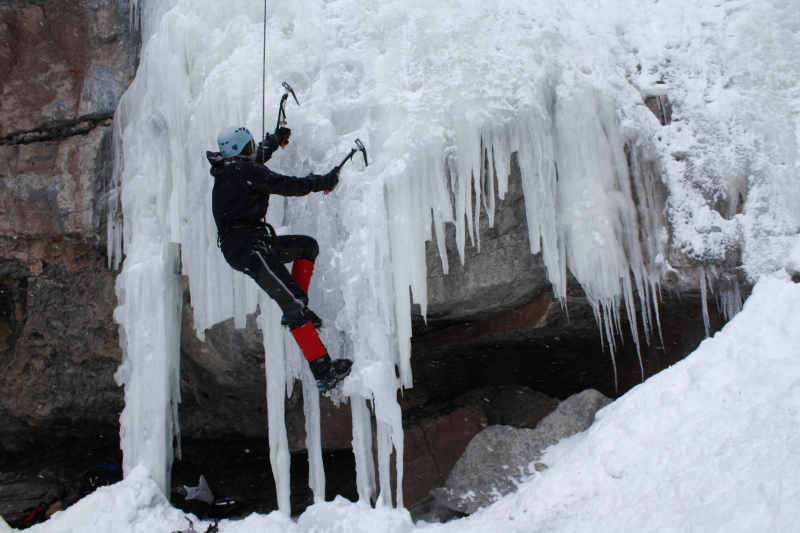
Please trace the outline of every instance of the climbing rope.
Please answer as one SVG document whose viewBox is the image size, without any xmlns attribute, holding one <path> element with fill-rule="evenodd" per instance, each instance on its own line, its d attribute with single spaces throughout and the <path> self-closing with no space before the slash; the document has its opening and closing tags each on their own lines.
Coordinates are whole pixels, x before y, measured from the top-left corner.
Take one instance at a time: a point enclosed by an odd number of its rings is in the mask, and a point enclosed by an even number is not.
<svg viewBox="0 0 800 533">
<path fill-rule="evenodd" d="M 262 139 L 266 139 L 265 122 L 265 109 L 266 101 L 265 103 L 266 73 L 266 36 L 267 14 L 267 0 L 264 0 L 264 19 L 263 42 L 262 67 L 262 135 Z"/>
</svg>

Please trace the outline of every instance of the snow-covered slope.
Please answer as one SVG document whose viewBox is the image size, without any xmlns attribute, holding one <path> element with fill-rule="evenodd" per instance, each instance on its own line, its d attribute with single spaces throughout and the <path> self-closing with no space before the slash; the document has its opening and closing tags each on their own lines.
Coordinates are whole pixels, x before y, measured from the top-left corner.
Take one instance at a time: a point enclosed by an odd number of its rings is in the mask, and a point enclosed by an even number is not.
<svg viewBox="0 0 800 533">
<path fill-rule="evenodd" d="M 800 514 L 800 343 L 800 286 L 784 278 L 759 281 L 743 309 L 723 330 L 701 344 L 698 350 L 681 362 L 646 381 L 598 413 L 597 421 L 590 429 L 550 448 L 543 461 L 551 467 L 521 485 L 519 491 L 464 519 L 441 525 L 418 524 L 416 528 L 442 532 L 531 531 L 565 532 L 586 531 L 625 532 L 796 532 Z M 73 507 L 30 530 L 36 532 L 78 533 L 88 531 L 140 532 L 169 531 L 187 527 L 181 513 L 170 507 L 145 470 L 139 469 L 118 485 L 102 488 Z M 404 532 L 413 529 L 406 511 L 339 500 L 312 505 L 295 525 L 280 512 L 219 524 L 222 533 L 288 532 Z"/>
<path fill-rule="evenodd" d="M 501 521 L 507 531 L 634 531 L 682 532 L 795 531 L 800 517 L 800 489 L 794 481 L 800 473 L 800 327 L 800 286 L 786 280 L 766 279 L 758 284 L 742 311 L 712 339 L 708 339 L 688 358 L 648 380 L 598 413 L 598 420 L 589 430 L 553 447 L 543 461 L 552 468 L 491 508 L 443 529 L 458 531 L 487 531 Z"/>
<path fill-rule="evenodd" d="M 459 251 L 478 240 L 473 230 L 481 208 L 492 216 L 495 196 L 503 197 L 512 152 L 519 155 L 532 253 L 542 253 L 556 296 L 564 296 L 567 268 L 582 285 L 609 341 L 624 303 L 632 324 L 634 289 L 644 301 L 641 320 L 651 322 L 651 302 L 672 250 L 692 259 L 720 263 L 742 248 L 745 270 L 752 279 L 782 267 L 797 269 L 800 246 L 799 98 L 796 80 L 800 73 L 800 6 L 787 0 L 553 2 L 520 0 L 456 1 L 297 0 L 266 3 L 266 79 L 262 79 L 264 5 L 248 0 L 147 0 L 141 6 L 144 46 L 137 78 L 122 100 L 115 125 L 121 145 L 120 172 L 125 261 L 117 285 L 124 360 L 116 379 L 126 387 L 126 408 L 122 418 L 126 474 L 147 465 L 163 491 L 168 485 L 178 388 L 179 263 L 189 277 L 197 333 L 232 316 L 240 326 L 260 301 L 253 281 L 227 267 L 218 249 L 210 207 L 211 181 L 204 155 L 222 128 L 239 122 L 260 133 L 265 102 L 267 130 L 271 129 L 281 80 L 292 84 L 302 105 L 288 107 L 292 143 L 269 163 L 277 171 L 298 175 L 332 168 L 359 136 L 371 151 L 371 167 L 348 167 L 335 193 L 274 202 L 268 219 L 281 233 L 311 233 L 323 245 L 310 295 L 312 306 L 329 325 L 322 336 L 332 355 L 355 358 L 354 374 L 337 398 L 348 401 L 353 412 L 359 495 L 366 501 L 375 491 L 367 401 L 377 416 L 380 493 L 390 503 L 389 458 L 393 449 L 402 458 L 402 429 L 396 389 L 410 385 L 410 290 L 425 312 L 425 240 L 455 222 Z M 281 412 L 285 392 L 306 370 L 294 345 L 278 325 L 279 309 L 262 296 L 259 322 L 265 334 L 271 443 L 281 508 L 288 513 L 288 447 Z M 661 127 L 642 99 L 667 92 L 675 108 L 672 124 Z M 315 423 L 309 424 L 313 487 L 319 500 L 324 482 Z M 659 182 L 669 192 L 666 220 L 654 197 Z M 308 406 L 317 392 L 306 386 Z"/>
</svg>

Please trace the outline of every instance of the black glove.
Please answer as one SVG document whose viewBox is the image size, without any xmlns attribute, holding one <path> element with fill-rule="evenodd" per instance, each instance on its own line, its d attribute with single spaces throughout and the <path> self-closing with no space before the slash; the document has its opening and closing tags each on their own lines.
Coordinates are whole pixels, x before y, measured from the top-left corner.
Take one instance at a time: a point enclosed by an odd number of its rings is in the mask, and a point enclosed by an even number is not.
<svg viewBox="0 0 800 533">
<path fill-rule="evenodd" d="M 339 181 L 339 169 L 336 168 L 327 174 L 322 176 L 312 176 L 313 183 L 312 192 L 323 192 L 321 191 L 329 192 L 335 189 Z"/>
<path fill-rule="evenodd" d="M 281 127 L 275 131 L 274 135 L 277 140 L 279 145 L 282 147 L 286 146 L 288 144 L 291 134 L 291 130 L 285 127 Z"/>
<path fill-rule="evenodd" d="M 330 172 L 322 177 L 326 185 L 325 189 L 326 193 L 333 191 L 339 182 L 339 177 L 340 169 L 336 168 Z"/>
</svg>

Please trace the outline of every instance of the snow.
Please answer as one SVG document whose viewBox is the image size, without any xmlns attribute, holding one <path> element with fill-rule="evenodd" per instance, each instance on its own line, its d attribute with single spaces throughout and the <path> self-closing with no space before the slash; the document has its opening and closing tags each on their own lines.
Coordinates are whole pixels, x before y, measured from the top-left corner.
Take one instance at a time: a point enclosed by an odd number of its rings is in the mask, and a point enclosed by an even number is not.
<svg viewBox="0 0 800 533">
<path fill-rule="evenodd" d="M 794 531 L 800 514 L 800 489 L 794 481 L 800 471 L 800 329 L 796 328 L 800 311 L 800 287 L 787 280 L 766 279 L 758 284 L 741 312 L 712 339 L 705 340 L 688 358 L 648 380 L 599 412 L 596 423 L 587 431 L 553 447 L 541 460 L 551 468 L 539 474 L 517 492 L 487 509 L 458 522 L 458 532 L 483 531 L 503 520 L 511 531 L 785 531 Z M 439 529 L 456 528 L 455 523 Z"/>
<path fill-rule="evenodd" d="M 766 278 L 758 283 L 739 314 L 683 361 L 651 378 L 597 413 L 596 422 L 587 430 L 549 448 L 541 461 L 550 467 L 523 482 L 518 491 L 468 517 L 440 525 L 418 523 L 415 528 L 433 532 L 537 531 L 682 532 L 795 531 L 800 514 L 800 403 L 800 285 L 792 283 L 784 272 L 781 278 Z M 139 466 L 119 484 L 102 488 L 49 520 L 30 529 L 31 533 L 94 531 L 136 532 L 169 531 L 187 528 L 181 512 L 171 507 L 145 469 Z M 351 503 L 340 497 L 334 501 L 314 504 L 295 523 L 278 511 L 265 516 L 253 515 L 241 521 L 221 521 L 221 533 L 388 531 L 405 533 L 414 529 L 407 511 L 378 503 L 375 509 L 362 502 Z M 198 531 L 208 526 L 195 520 Z"/>
<path fill-rule="evenodd" d="M 800 70 L 800 6 L 788 0 L 533 2 L 519 0 L 410 2 L 352 0 L 267 2 L 267 94 L 262 95 L 263 6 L 242 0 L 171 0 L 133 4 L 140 14 L 144 47 L 136 80 L 121 100 L 115 124 L 121 217 L 110 209 L 109 246 L 114 264 L 126 255 L 117 287 L 123 363 L 115 377 L 125 387 L 126 407 L 121 418 L 125 475 L 145 466 L 163 492 L 168 490 L 179 389 L 180 273 L 188 276 L 198 337 L 211 325 L 233 317 L 238 328 L 258 306 L 265 342 L 270 445 L 281 511 L 289 513 L 289 454 L 282 412 L 293 379 L 309 378 L 297 349 L 278 324 L 280 313 L 249 278 L 229 268 L 218 250 L 210 206 L 211 182 L 204 154 L 224 127 L 240 123 L 259 133 L 264 106 L 269 130 L 284 80 L 293 86 L 301 105 L 287 107 L 293 142 L 269 163 L 274 170 L 294 175 L 326 171 L 339 162 L 357 137 L 366 143 L 372 165 L 348 165 L 334 194 L 273 201 L 267 220 L 280 232 L 315 235 L 322 249 L 310 290 L 311 305 L 328 325 L 321 335 L 332 356 L 354 358 L 353 375 L 333 398 L 352 410 L 359 495 L 364 503 L 378 492 L 383 506 L 391 508 L 390 456 L 404 457 L 398 389 L 410 386 L 410 290 L 413 300 L 426 310 L 425 241 L 436 235 L 445 268 L 444 224 L 455 223 L 457 247 L 463 261 L 465 246 L 481 246 L 475 228 L 482 209 L 492 218 L 495 200 L 504 196 L 513 152 L 520 165 L 532 253 L 541 253 L 556 297 L 565 298 L 567 270 L 582 284 L 612 353 L 622 305 L 634 326 L 634 291 L 639 295 L 646 332 L 658 320 L 657 293 L 676 251 L 698 264 L 700 286 L 726 279 L 740 252 L 744 273 L 753 281 L 782 268 L 795 273 L 800 265 L 800 98 L 796 83 Z M 318 431 L 309 431 L 310 482 L 318 502 L 324 489 Z M 643 102 L 646 96 L 666 94 L 674 105 L 673 123 L 662 127 Z M 723 282 L 716 294 L 728 316 L 739 311 L 742 296 Z M 368 403 L 376 414 L 378 469 L 376 486 Z M 402 507 L 402 464 L 397 464 L 397 503 Z M 660 211 L 660 194 L 666 194 L 667 212 Z M 319 415 L 308 401 L 310 420 Z"/>
</svg>

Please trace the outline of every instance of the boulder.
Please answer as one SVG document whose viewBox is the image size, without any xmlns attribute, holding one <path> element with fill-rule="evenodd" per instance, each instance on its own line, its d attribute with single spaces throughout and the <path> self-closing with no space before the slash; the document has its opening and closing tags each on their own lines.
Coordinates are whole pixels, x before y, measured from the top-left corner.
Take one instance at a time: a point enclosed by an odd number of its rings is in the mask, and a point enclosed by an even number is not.
<svg viewBox="0 0 800 533">
<path fill-rule="evenodd" d="M 548 446 L 556 443 L 565 438 L 588 429 L 594 421 L 596 412 L 613 401 L 592 388 L 572 396 L 562 402 L 558 406 L 553 412 L 538 423 L 534 432 L 537 438 L 545 442 Z"/>
<path fill-rule="evenodd" d="M 486 419 L 483 411 L 474 406 L 457 406 L 453 404 L 443 404 L 434 409 L 430 406 L 422 412 L 410 417 L 404 417 L 403 491 L 404 505 L 410 506 L 427 497 L 430 490 L 445 483 L 449 473 L 474 436 L 487 427 Z M 377 467 L 377 444 L 373 418 L 373 451 Z M 396 483 L 396 472 L 392 465 L 390 482 L 393 488 Z"/>
<path fill-rule="evenodd" d="M 455 400 L 455 404 L 466 405 L 473 405 L 479 408 L 485 413 L 488 425 L 506 425 L 518 428 L 525 428 L 534 429 L 540 420 L 555 410 L 559 403 L 558 398 L 552 398 L 541 392 L 534 391 L 527 387 L 514 384 L 508 384 L 495 387 L 490 386 L 481 388 L 462 395 Z"/>
<path fill-rule="evenodd" d="M 557 407 L 559 400 L 519 385 L 502 385 L 495 387 L 484 387 L 462 395 L 453 401 L 445 403 L 429 403 L 423 406 L 408 408 L 404 415 L 404 503 L 411 508 L 416 502 L 426 500 L 430 490 L 444 484 L 451 471 L 473 437 L 490 425 L 501 424 L 517 427 L 535 427 L 538 422 Z M 439 522 L 442 517 L 432 509 L 441 505 L 431 503 L 423 509 L 414 507 L 421 514 L 433 513 Z M 446 512 L 447 517 L 455 516 L 450 512 Z"/>
<path fill-rule="evenodd" d="M 412 505 L 408 506 L 408 510 L 415 524 L 420 521 L 428 523 L 444 523 L 456 518 L 465 517 L 464 513 L 457 512 L 441 503 L 432 496 L 429 495 Z"/>
<path fill-rule="evenodd" d="M 480 433 L 471 441 L 451 472 L 444 487 L 435 489 L 430 492 L 438 501 L 454 510 L 468 514 L 489 505 L 501 497 L 515 491 L 520 482 L 530 477 L 539 468 L 536 463 L 546 448 L 562 439 L 588 428 L 594 420 L 595 412 L 612 401 L 591 389 L 572 396 L 560 404 L 556 410 L 541 421 L 535 430 L 499 425 L 491 426 Z"/>
</svg>

